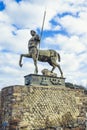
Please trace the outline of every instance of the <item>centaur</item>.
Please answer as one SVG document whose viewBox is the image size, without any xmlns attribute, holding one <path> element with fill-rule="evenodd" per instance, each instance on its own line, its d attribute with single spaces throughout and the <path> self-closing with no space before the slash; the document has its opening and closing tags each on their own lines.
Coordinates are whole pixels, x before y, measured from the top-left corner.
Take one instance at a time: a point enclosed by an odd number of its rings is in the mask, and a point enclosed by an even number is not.
<svg viewBox="0 0 87 130">
<path fill-rule="evenodd" d="M 38 70 L 37 61 L 46 62 L 47 62 L 52 66 L 52 70 L 51 71 L 52 73 L 57 66 L 60 72 L 62 78 L 63 77 L 63 73 L 60 66 L 56 61 L 57 59 L 60 63 L 60 57 L 59 53 L 58 53 L 54 50 L 38 50 L 37 47 L 40 42 L 40 39 L 39 34 L 38 36 L 34 30 L 32 30 L 30 31 L 32 38 L 29 40 L 28 45 L 28 49 L 29 53 L 27 54 L 21 54 L 20 57 L 19 64 L 21 68 L 22 66 L 22 59 L 23 57 L 32 58 L 34 62 L 35 68 L 35 74 L 39 73 L 38 72 Z"/>
</svg>

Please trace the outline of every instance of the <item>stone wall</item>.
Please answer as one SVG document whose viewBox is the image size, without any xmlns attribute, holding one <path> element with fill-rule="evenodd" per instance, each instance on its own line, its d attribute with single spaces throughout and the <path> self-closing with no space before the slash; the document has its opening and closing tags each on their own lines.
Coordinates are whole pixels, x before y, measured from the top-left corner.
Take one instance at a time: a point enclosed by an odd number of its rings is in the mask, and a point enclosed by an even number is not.
<svg viewBox="0 0 87 130">
<path fill-rule="evenodd" d="M 72 89 L 64 87 L 46 86 L 32 86 L 34 85 L 26 86 L 20 86 L 16 85 L 18 86 L 12 86 L 2 89 L 2 95 L 1 99 L 2 109 L 1 114 L 2 112 L 2 122 L 4 121 L 8 121 L 10 125 L 10 126 L 9 130 L 12 130 L 13 128 L 20 127 L 20 130 L 35 130 L 45 128 L 45 129 L 49 127 L 50 128 L 56 128 L 60 127 L 62 128 L 66 128 L 85 127 L 86 114 L 87 110 L 87 94 L 84 93 L 84 90 L 78 89 Z"/>
</svg>

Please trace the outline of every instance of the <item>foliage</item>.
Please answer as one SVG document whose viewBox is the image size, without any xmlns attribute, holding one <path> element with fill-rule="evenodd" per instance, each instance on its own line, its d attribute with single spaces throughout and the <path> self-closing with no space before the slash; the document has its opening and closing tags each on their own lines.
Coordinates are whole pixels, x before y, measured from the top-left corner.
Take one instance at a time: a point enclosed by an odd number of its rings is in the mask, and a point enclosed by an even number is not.
<svg viewBox="0 0 87 130">
<path fill-rule="evenodd" d="M 87 88 L 83 87 L 85 86 L 75 84 L 68 82 L 67 83 L 66 81 L 65 86 L 70 88 L 73 89 L 80 89 L 84 90 L 87 95 Z"/>
</svg>

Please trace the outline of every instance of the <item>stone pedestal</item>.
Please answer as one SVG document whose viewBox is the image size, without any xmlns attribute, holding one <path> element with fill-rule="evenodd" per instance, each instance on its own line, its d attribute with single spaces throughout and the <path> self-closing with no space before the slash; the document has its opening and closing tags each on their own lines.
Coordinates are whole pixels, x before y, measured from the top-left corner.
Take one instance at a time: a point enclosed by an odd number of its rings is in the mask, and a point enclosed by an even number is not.
<svg viewBox="0 0 87 130">
<path fill-rule="evenodd" d="M 41 85 L 46 86 L 53 86 L 51 85 L 55 86 L 59 86 L 57 87 L 61 86 L 65 86 L 65 78 L 59 77 L 54 77 L 42 75 L 29 74 L 31 75 L 28 75 L 24 76 L 25 80 L 25 85 L 29 85 L 27 86 L 32 85 L 39 85 L 43 86 Z"/>
</svg>

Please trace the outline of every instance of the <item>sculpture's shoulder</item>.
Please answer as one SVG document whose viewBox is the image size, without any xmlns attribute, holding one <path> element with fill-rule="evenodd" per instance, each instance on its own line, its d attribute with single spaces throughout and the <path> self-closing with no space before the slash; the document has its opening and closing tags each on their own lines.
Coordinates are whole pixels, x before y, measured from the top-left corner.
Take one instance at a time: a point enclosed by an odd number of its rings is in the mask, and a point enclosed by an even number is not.
<svg viewBox="0 0 87 130">
<path fill-rule="evenodd" d="M 40 41 L 40 37 L 37 33 L 34 37 L 34 40 Z"/>
</svg>

